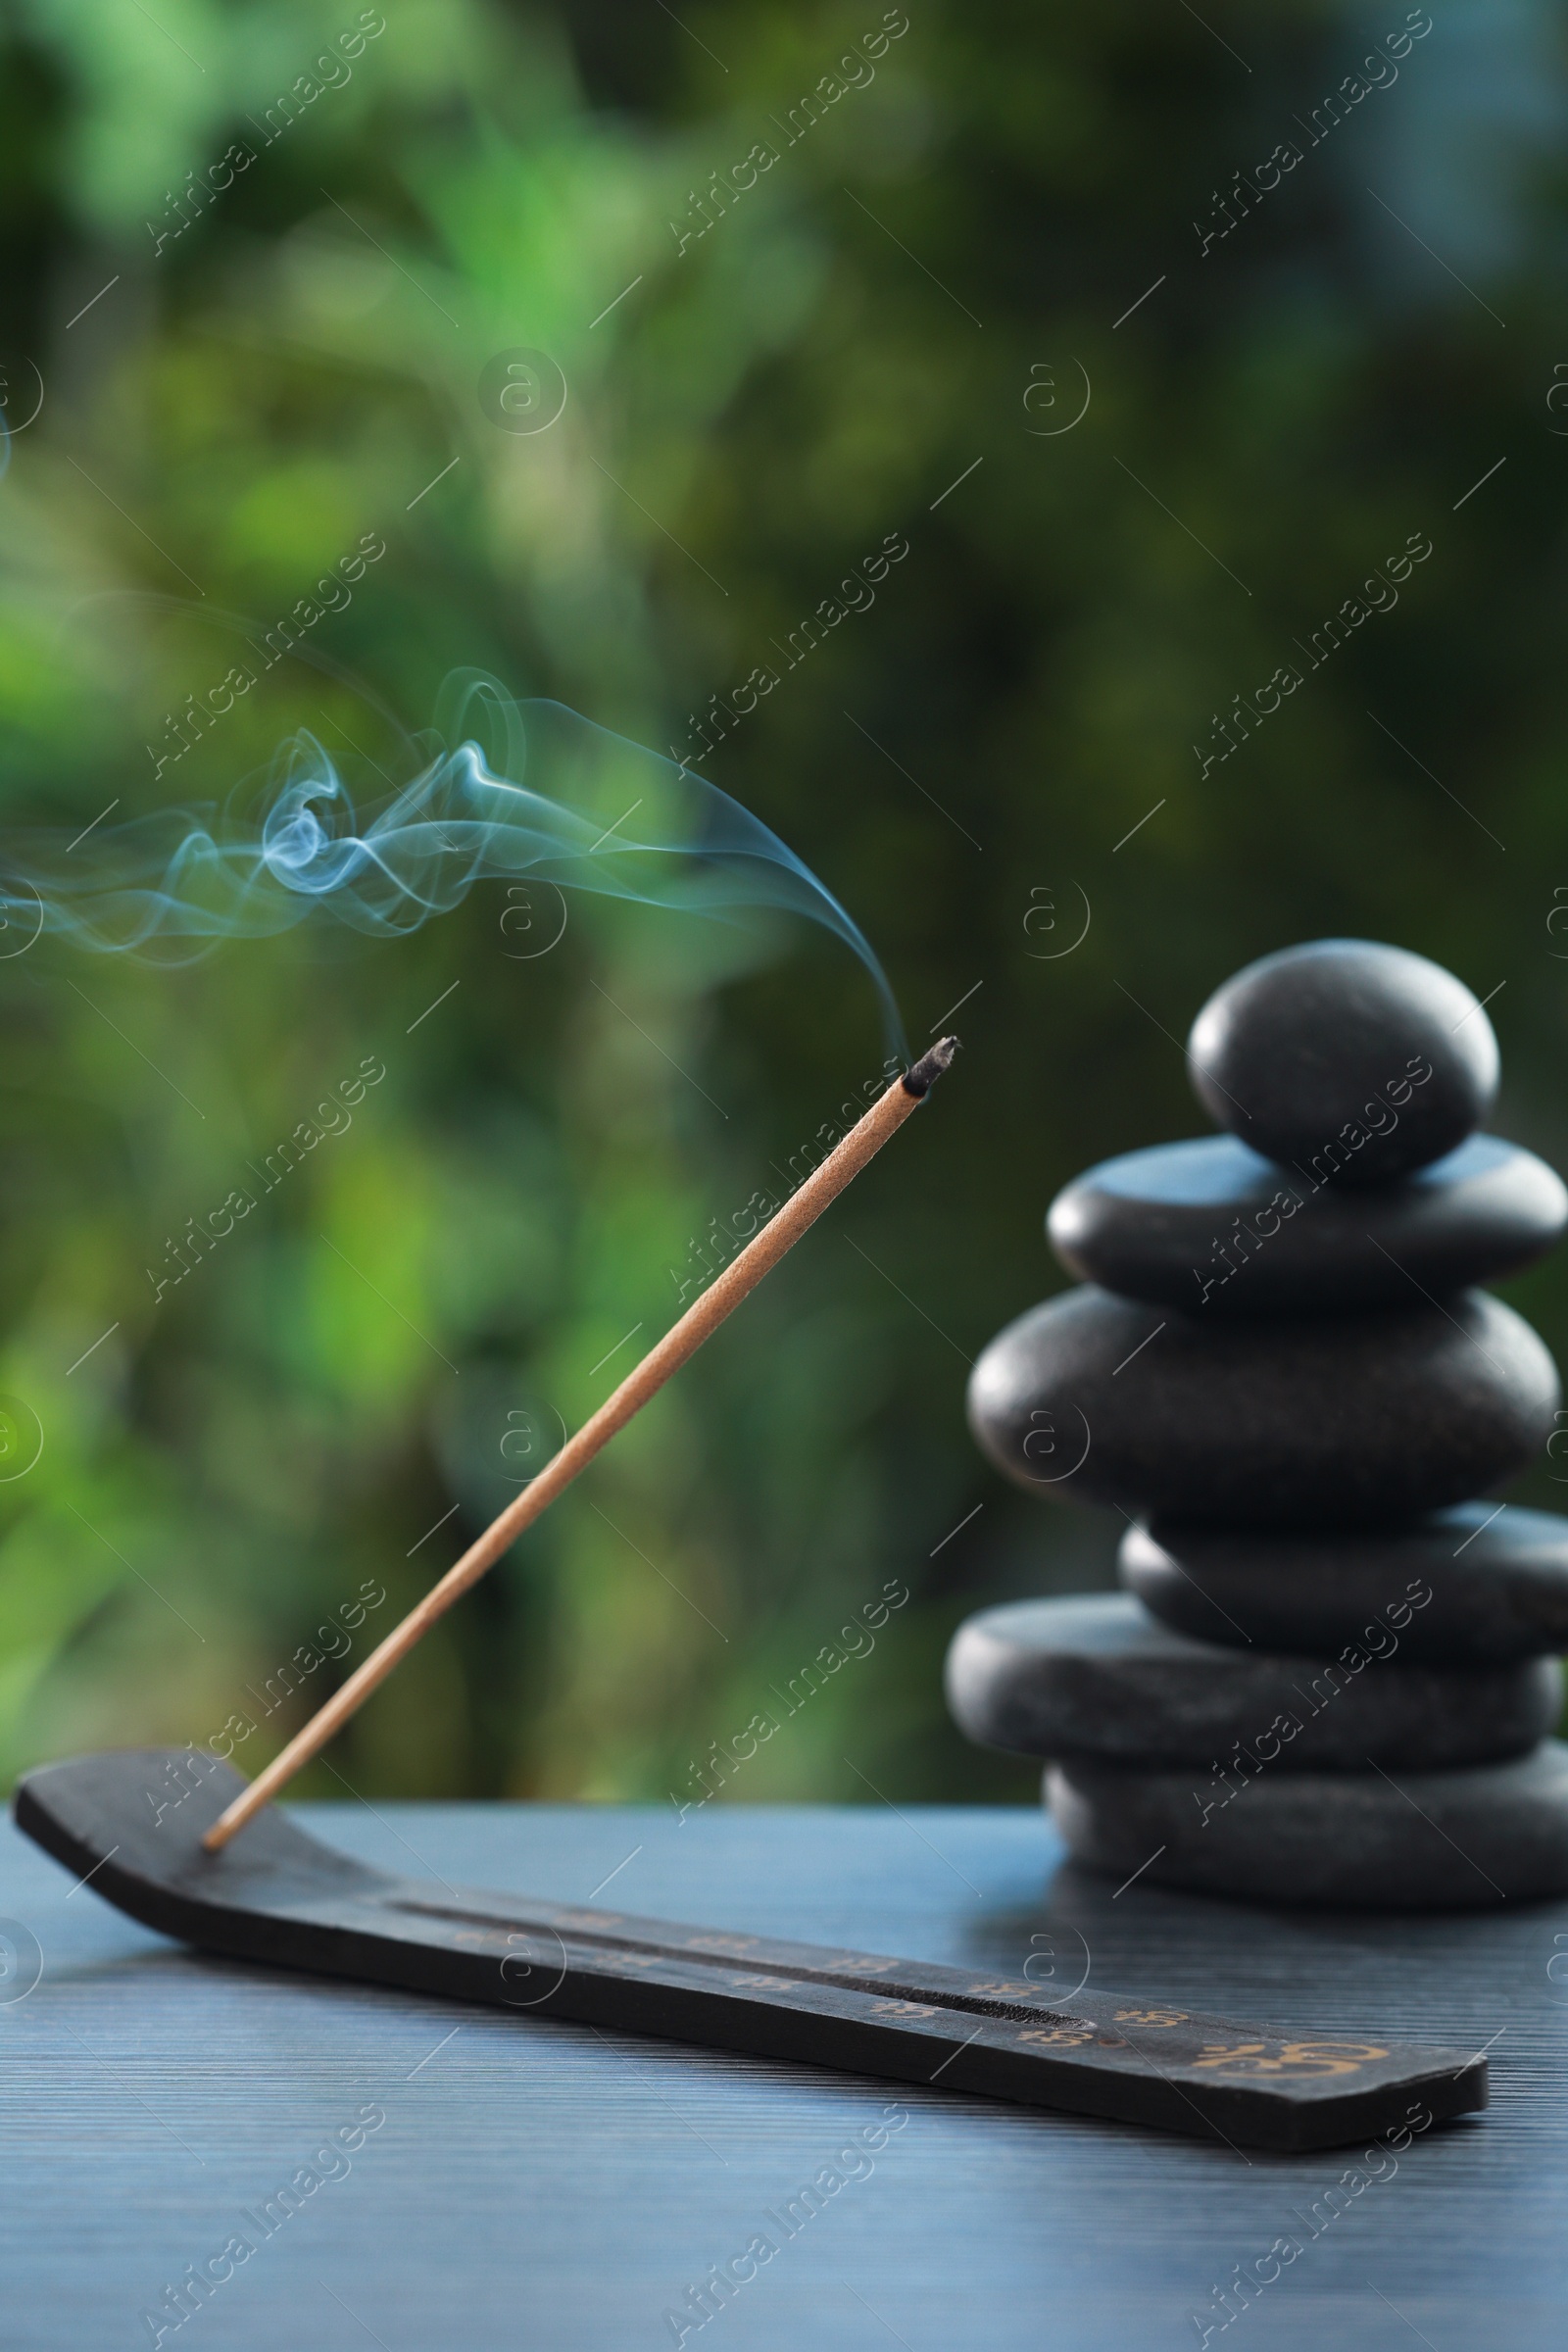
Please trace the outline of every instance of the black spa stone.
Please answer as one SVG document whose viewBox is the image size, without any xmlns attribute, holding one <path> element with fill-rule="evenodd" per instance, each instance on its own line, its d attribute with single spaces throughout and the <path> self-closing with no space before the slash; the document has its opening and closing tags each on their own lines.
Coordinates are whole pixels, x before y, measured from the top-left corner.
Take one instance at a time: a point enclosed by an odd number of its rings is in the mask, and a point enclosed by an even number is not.
<svg viewBox="0 0 1568 2352">
<path fill-rule="evenodd" d="M 1265 1532 L 1161 1521 L 1129 1528 L 1118 1551 L 1121 1582 L 1166 1625 L 1197 1640 L 1306 1655 L 1324 1655 L 1348 1642 L 1396 1642 L 1401 1661 L 1457 1666 L 1496 1665 L 1568 1650 L 1568 1517 L 1534 1510 L 1468 1501 L 1396 1531 Z"/>
<path fill-rule="evenodd" d="M 1568 1749 L 1553 1740 L 1513 1761 L 1435 1773 L 1260 1774 L 1222 1808 L 1204 1814 L 1190 1773 L 1142 1771 L 1083 1760 L 1050 1767 L 1045 1790 L 1054 1818 L 1076 1861 L 1103 1874 L 1272 1904 L 1396 1911 L 1469 1908 L 1568 1894 Z"/>
<path fill-rule="evenodd" d="M 968 1418 L 980 1446 L 999 1468 L 1034 1493 L 1209 1522 L 1277 1526 L 1398 1522 L 1473 1494 L 1520 1468 L 1550 1434 L 1560 1392 L 1550 1354 L 1527 1323 L 1492 1297 L 1466 1291 L 1446 1303 L 1335 1318 L 1210 1321 L 1131 1301 L 1088 1285 L 1029 1310 L 985 1348 L 969 1380 Z"/>
<path fill-rule="evenodd" d="M 1532 1153 L 1494 1137 L 1474 1136 L 1438 1161 L 1384 1186 L 1348 1189 L 1276 1164 L 1230 1135 L 1164 1145 L 1104 1161 L 1074 1180 L 1054 1200 L 1046 1224 L 1054 1252 L 1072 1274 L 1132 1298 L 1213 1315 L 1324 1311 L 1416 1302 L 1423 1291 L 1439 1296 L 1509 1274 L 1545 1253 L 1568 1228 L 1568 1190 L 1554 1171 Z"/>
<path fill-rule="evenodd" d="M 1282 951 L 1247 966 L 1214 992 L 1195 1020 L 1188 1043 L 1190 1076 L 1200 1099 L 1214 1119 L 1272 1159 L 1352 1186 L 1381 1182 L 1444 1156 L 1486 1119 L 1497 1089 L 1498 1055 L 1494 1031 L 1470 989 L 1441 966 L 1401 949 L 1363 940 L 1323 940 Z"/>
<path fill-rule="evenodd" d="M 946 1673 L 949 1706 L 961 1731 L 980 1743 L 1046 1757 L 1184 1768 L 1202 1800 L 1225 1806 L 1233 1785 L 1259 1773 L 1365 1772 L 1373 1765 L 1420 1771 L 1498 1760 L 1527 1752 L 1553 1729 L 1562 1707 L 1562 1670 L 1554 1658 L 1468 1670 L 1397 1663 L 1397 1638 L 1384 1628 L 1377 1649 L 1347 1643 L 1332 1660 L 1305 1659 L 1218 1646 L 1168 1630 L 1127 1593 L 1018 1601 L 980 1612 L 961 1626 L 949 1650 Z"/>
</svg>

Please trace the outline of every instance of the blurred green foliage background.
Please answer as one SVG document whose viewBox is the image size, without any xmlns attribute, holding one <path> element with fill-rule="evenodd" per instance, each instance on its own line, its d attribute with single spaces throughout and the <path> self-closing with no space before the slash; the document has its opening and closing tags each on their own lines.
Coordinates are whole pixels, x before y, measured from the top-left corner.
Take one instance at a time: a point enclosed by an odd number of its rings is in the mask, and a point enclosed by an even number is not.
<svg viewBox="0 0 1568 2352">
<path fill-rule="evenodd" d="M 1206 992 L 1250 956 L 1331 931 L 1393 939 L 1447 962 L 1491 1002 L 1506 1059 L 1500 1127 L 1567 1165 L 1568 916 L 1562 658 L 1568 421 L 1562 20 L 1543 6 L 1437 7 L 1393 75 L 1318 115 L 1407 12 L 1107 5 L 864 6 L 504 0 L 13 0 L 0 83 L 4 396 L 15 449 L 0 494 L 0 820 L 71 824 L 221 795 L 309 723 L 367 803 L 453 667 L 473 663 L 649 744 L 697 753 L 694 716 L 770 661 L 781 681 L 702 761 L 836 891 L 886 959 L 916 1050 L 952 1015 L 967 1050 L 942 1094 L 736 1320 L 363 1713 L 305 1790 L 689 1797 L 711 1741 L 725 1744 L 891 1582 L 911 1596 L 728 1784 L 736 1797 L 1032 1795 L 1031 1769 L 968 1749 L 946 1723 L 938 1673 L 951 1629 L 984 1598 L 1109 1581 L 1118 1523 L 1003 1491 L 964 1431 L 966 1365 L 1000 1324 L 1059 1283 L 1039 1221 L 1055 1187 L 1097 1156 L 1200 1129 L 1177 1048 Z M 0 1384 L 43 1452 L 0 1489 L 0 1737 L 6 1769 L 96 1744 L 219 1739 L 254 1771 L 344 1670 L 316 1633 L 370 1587 L 351 1664 L 506 1498 L 528 1446 L 582 1418 L 672 1316 L 689 1247 L 805 1147 L 883 1051 L 866 975 L 825 935 L 724 929 L 575 896 L 558 945 L 549 909 L 489 887 L 408 939 L 368 943 L 322 921 L 183 966 L 89 956 L 48 938 L 0 961 L 6 1112 L 0 1123 Z M 217 611 L 268 627 L 368 532 L 387 548 L 296 662 L 161 772 L 167 721 L 232 658 Z M 1203 765 L 1217 714 L 1259 687 L 1411 532 L 1433 557 L 1229 759 Z M 307 1118 L 323 1140 L 178 1286 L 156 1295 L 170 1246 Z M 476 391 L 486 362 L 518 346 L 550 355 L 568 396 L 547 430 L 501 430 Z M 769 654 L 892 532 L 909 555 L 794 668 Z M 1565 1274 L 1549 1265 L 1509 1291 L 1562 1354 Z M 342 1121 L 317 1109 L 367 1062 L 384 1070 Z M 1559 1467 L 1544 1460 L 1517 1491 L 1550 1503 Z M 1284 140 L 1301 157 L 1272 188 L 1258 168 Z"/>
</svg>

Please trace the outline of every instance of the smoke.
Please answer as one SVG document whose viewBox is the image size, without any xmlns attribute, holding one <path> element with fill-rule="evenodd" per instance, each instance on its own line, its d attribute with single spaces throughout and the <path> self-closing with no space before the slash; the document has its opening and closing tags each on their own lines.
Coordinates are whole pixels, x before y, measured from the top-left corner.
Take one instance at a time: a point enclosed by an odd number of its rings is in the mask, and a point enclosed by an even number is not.
<svg viewBox="0 0 1568 2352">
<path fill-rule="evenodd" d="M 37 927 L 91 953 L 197 956 L 219 942 L 274 936 L 321 914 L 377 939 L 407 934 L 459 906 L 477 883 L 527 878 L 659 907 L 735 921 L 744 909 L 770 909 L 807 918 L 834 934 L 860 959 L 876 988 L 890 1051 L 905 1051 L 898 1011 L 881 964 L 848 912 L 795 853 L 753 814 L 708 780 L 549 700 L 515 701 L 482 672 L 463 672 L 447 683 L 434 730 L 416 747 L 424 763 L 374 809 L 360 813 L 322 744 L 303 729 L 281 747 L 265 777 L 242 786 L 222 805 L 167 808 L 74 838 L 50 828 L 0 836 L 0 913 L 23 934 Z"/>
</svg>

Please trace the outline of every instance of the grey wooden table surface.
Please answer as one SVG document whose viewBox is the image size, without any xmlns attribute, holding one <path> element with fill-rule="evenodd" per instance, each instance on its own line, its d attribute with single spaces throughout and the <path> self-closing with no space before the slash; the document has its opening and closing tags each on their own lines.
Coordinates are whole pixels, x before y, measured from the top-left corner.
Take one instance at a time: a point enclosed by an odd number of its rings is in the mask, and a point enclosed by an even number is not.
<svg viewBox="0 0 1568 2352">
<path fill-rule="evenodd" d="M 121 1918 L 7 1826 L 0 1908 L 38 1939 L 44 1971 L 34 1990 L 0 2007 L 2 2342 L 24 2352 L 138 2346 L 448 2352 L 448 2347 L 627 2352 L 672 2344 L 687 2289 L 762 2233 L 778 2248 L 705 2327 L 682 2315 L 702 2352 L 1141 2352 L 1209 2343 L 1227 2348 L 1560 2352 L 1568 2276 L 1568 1904 L 1418 1922 L 1257 1912 L 1134 1886 L 1121 1894 L 1063 1866 L 1051 1827 L 1030 1809 L 710 1808 L 679 1823 L 667 1808 L 394 1805 L 301 1807 L 313 1832 L 391 1870 L 760 1932 L 1031 1974 L 1070 1994 L 1089 1963 L 1093 1985 L 1263 2023 L 1492 2046 L 1494 2105 L 1484 2118 L 1420 2137 L 1342 2200 L 1322 2201 L 1357 2151 L 1292 2159 L 1242 2155 L 1143 2132 L 194 1957 Z M 1284 2236 L 1302 2251 L 1227 2328 L 1210 2290 Z M 238 2235 L 256 2248 L 176 2327 L 163 2294 Z M 826 2166 L 842 2180 L 788 2235 L 774 2221 Z M 319 2180 L 293 2208 L 275 2193 L 304 2168 Z"/>
</svg>

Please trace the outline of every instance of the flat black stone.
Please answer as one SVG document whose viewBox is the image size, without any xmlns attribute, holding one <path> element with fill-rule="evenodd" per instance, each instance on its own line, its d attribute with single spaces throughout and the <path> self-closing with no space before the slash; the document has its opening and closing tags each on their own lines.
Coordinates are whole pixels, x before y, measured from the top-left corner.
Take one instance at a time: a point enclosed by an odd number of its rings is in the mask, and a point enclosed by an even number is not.
<svg viewBox="0 0 1568 2352">
<path fill-rule="evenodd" d="M 244 1783 L 231 1767 L 194 1750 L 96 1754 L 37 1769 L 21 1781 L 14 1803 L 18 1825 L 99 1894 L 146 1924 L 219 1954 L 512 2009 L 520 2027 L 552 2017 L 892 2079 L 1287 2151 L 1339 2145 L 1400 2121 L 1413 2091 L 1421 2091 L 1434 2121 L 1472 2111 L 1488 2102 L 1484 2053 L 1320 2036 L 1302 2038 L 1099 1990 L 1056 2006 L 1050 1987 L 1019 1978 L 757 1936 L 714 1933 L 659 1920 L 389 1875 L 319 1842 L 277 1812 L 264 1812 L 216 1856 L 204 1852 L 200 1837 Z"/>
<path fill-rule="evenodd" d="M 1496 1093 L 1499 1058 L 1494 1031 L 1470 989 L 1441 966 L 1405 951 L 1371 941 L 1323 940 L 1281 951 L 1244 967 L 1211 996 L 1194 1022 L 1187 1049 L 1194 1091 L 1213 1118 L 1269 1157 L 1352 1186 L 1380 1182 L 1443 1156 L 1485 1121 Z"/>
<path fill-rule="evenodd" d="M 1064 1187 L 1050 1208 L 1046 1227 L 1056 1255 L 1072 1274 L 1132 1298 L 1213 1315 L 1333 1311 L 1404 1303 L 1501 1278 L 1543 1256 L 1568 1229 L 1568 1188 L 1544 1161 L 1500 1138 L 1475 1136 L 1433 1164 L 1384 1186 L 1348 1190 L 1267 1160 L 1234 1136 L 1169 1144 L 1103 1161 Z"/>
<path fill-rule="evenodd" d="M 1396 1647 L 1400 1661 L 1439 1665 L 1499 1665 L 1568 1650 L 1568 1519 L 1552 1513 L 1468 1501 L 1396 1531 L 1264 1532 L 1160 1521 L 1128 1529 L 1118 1553 L 1121 1580 L 1165 1625 L 1199 1640 L 1311 1656 L 1329 1654 L 1350 1640 Z"/>
<path fill-rule="evenodd" d="M 1327 1661 L 1220 1646 L 1168 1630 L 1126 1593 L 1013 1602 L 978 1613 L 959 1628 L 949 1650 L 945 1677 L 949 1706 L 961 1731 L 977 1742 L 1045 1757 L 1188 1767 L 1199 1788 L 1224 1801 L 1227 1760 L 1236 1749 L 1235 1772 L 1366 1771 L 1370 1763 L 1420 1771 L 1495 1761 L 1528 1752 L 1554 1728 L 1562 1708 L 1563 1671 L 1553 1658 L 1468 1670 L 1398 1663 L 1396 1639 L 1383 1630 L 1380 1656 L 1361 1644 L 1345 1644 Z"/>
<path fill-rule="evenodd" d="M 998 1467 L 1044 1497 L 1071 1497 L 1200 1521 L 1277 1526 L 1396 1522 L 1475 1494 L 1522 1467 L 1549 1435 L 1560 1393 L 1551 1357 L 1523 1319 L 1485 1293 L 1459 1293 L 1448 1303 L 1337 1318 L 1210 1321 L 1148 1306 L 1088 1285 L 1032 1309 L 1004 1330 L 984 1350 L 969 1380 L 968 1416 L 978 1443 Z"/>
<path fill-rule="evenodd" d="M 1223 1808 L 1202 1813 L 1209 1791 L 1195 1791 L 1191 1775 L 1144 1772 L 1086 1761 L 1051 1766 L 1045 1780 L 1052 1816 L 1077 1861 L 1099 1872 L 1255 1901 L 1382 1911 L 1467 1909 L 1568 1893 L 1568 1747 L 1553 1740 L 1511 1762 L 1431 1774 L 1259 1775 Z"/>
</svg>

